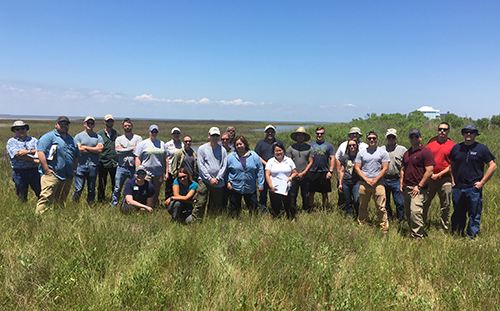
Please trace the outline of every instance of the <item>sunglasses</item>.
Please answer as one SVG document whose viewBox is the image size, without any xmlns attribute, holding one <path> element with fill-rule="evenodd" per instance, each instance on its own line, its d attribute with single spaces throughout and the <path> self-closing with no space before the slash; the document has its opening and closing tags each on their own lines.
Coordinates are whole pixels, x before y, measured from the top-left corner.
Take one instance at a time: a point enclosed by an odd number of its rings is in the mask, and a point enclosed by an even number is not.
<svg viewBox="0 0 500 311">
<path fill-rule="evenodd" d="M 213 137 L 218 137 L 221 135 L 215 134 L 209 136 Z"/>
<path fill-rule="evenodd" d="M 95 122 L 91 121 L 90 121 L 85 122 L 89 125 L 95 125 Z"/>
<path fill-rule="evenodd" d="M 17 131 L 26 130 L 26 128 L 24 127 L 18 127 L 13 129 L 15 130 L 13 131 Z"/>
<path fill-rule="evenodd" d="M 180 135 L 180 132 L 174 132 L 173 135 Z"/>
<path fill-rule="evenodd" d="M 396 139 L 396 137 L 391 135 L 386 137 L 388 138 L 386 139 Z"/>
<path fill-rule="evenodd" d="M 322 132 L 317 132 L 315 133 L 317 136 L 321 136 L 325 134 L 324 132 L 320 133 Z"/>
<path fill-rule="evenodd" d="M 463 134 L 467 135 L 471 135 L 477 133 L 474 131 L 463 131 L 462 134 L 465 135 Z"/>
<path fill-rule="evenodd" d="M 227 138 L 222 138 L 221 141 L 228 141 L 231 139 Z"/>
<path fill-rule="evenodd" d="M 178 178 L 180 179 L 184 179 L 187 178 L 187 175 L 184 175 L 180 176 L 179 174 Z"/>
<path fill-rule="evenodd" d="M 184 143 L 190 143 L 193 141 L 191 140 L 185 140 Z"/>
<path fill-rule="evenodd" d="M 115 121 L 113 119 L 109 119 L 105 121 L 111 123 Z"/>
<path fill-rule="evenodd" d="M 443 131 L 445 132 L 449 130 L 449 128 L 438 128 L 438 132 Z"/>
<path fill-rule="evenodd" d="M 410 139 L 420 138 L 419 137 L 418 135 L 410 135 Z"/>
<path fill-rule="evenodd" d="M 367 140 L 372 141 L 373 140 L 377 140 L 377 137 L 367 137 Z"/>
<path fill-rule="evenodd" d="M 158 131 L 157 130 L 153 130 L 153 131 L 150 132 L 152 133 L 158 133 Z"/>
<path fill-rule="evenodd" d="M 357 147 L 357 145 L 355 144 L 351 144 L 347 146 L 351 147 Z"/>
<path fill-rule="evenodd" d="M 66 121 L 62 121 L 57 123 L 60 125 L 66 125 L 66 126 L 70 124 L 70 123 Z"/>
<path fill-rule="evenodd" d="M 146 172 L 144 171 L 139 171 L 135 173 L 138 175 L 146 175 Z"/>
</svg>

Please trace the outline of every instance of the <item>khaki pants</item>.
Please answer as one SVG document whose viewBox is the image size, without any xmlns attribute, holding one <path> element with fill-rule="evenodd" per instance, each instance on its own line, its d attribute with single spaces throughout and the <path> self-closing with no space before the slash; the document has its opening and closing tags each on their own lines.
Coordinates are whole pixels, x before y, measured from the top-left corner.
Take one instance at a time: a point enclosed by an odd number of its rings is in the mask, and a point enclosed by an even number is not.
<svg viewBox="0 0 500 311">
<path fill-rule="evenodd" d="M 428 194 L 424 202 L 424 223 L 427 218 L 427 213 L 434 197 L 437 192 L 440 200 L 441 214 L 441 222 L 442 226 L 445 230 L 448 229 L 449 223 L 450 208 L 451 204 L 452 188 L 451 177 L 447 177 L 436 180 L 429 180 L 428 185 Z"/>
<path fill-rule="evenodd" d="M 46 174 L 41 177 L 41 191 L 39 199 L 37 204 L 35 213 L 38 214 L 44 213 L 48 209 L 48 205 L 53 203 L 57 204 L 64 205 L 67 197 L 70 191 L 72 183 L 72 179 L 68 178 L 64 180 L 59 179 L 55 175 L 51 174 Z"/>
<path fill-rule="evenodd" d="M 159 204 L 159 197 L 161 186 L 164 180 L 164 174 L 156 176 L 153 177 L 149 175 L 147 175 L 145 179 L 149 182 L 152 183 L 155 191 L 155 194 L 153 200 L 152 208 L 157 208 Z"/>
<path fill-rule="evenodd" d="M 426 220 L 428 209 L 427 211 L 424 205 L 424 202 L 427 196 L 428 190 L 426 189 L 421 189 L 419 195 L 415 197 L 411 197 L 411 193 L 415 187 L 409 187 L 407 186 L 403 188 L 404 194 L 404 198 L 405 212 L 410 229 L 411 236 L 414 238 L 423 238 L 423 228 Z"/>
<path fill-rule="evenodd" d="M 212 213 L 214 214 L 221 213 L 222 209 L 222 205 L 223 193 L 224 187 L 217 188 L 212 186 L 201 180 L 198 180 L 199 185 L 195 196 L 196 202 L 193 209 L 192 214 L 194 218 L 199 220 L 202 219 L 205 213 L 205 209 L 208 203 L 207 213 Z"/>
<path fill-rule="evenodd" d="M 371 196 L 373 196 L 374 200 L 377 210 L 377 215 L 379 224 L 384 232 L 389 229 L 389 224 L 385 207 L 386 201 L 385 188 L 382 184 L 378 184 L 373 187 L 362 181 L 359 188 L 359 204 L 360 202 L 358 220 L 359 224 L 365 224 L 368 214 L 367 210 L 368 206 Z"/>
</svg>

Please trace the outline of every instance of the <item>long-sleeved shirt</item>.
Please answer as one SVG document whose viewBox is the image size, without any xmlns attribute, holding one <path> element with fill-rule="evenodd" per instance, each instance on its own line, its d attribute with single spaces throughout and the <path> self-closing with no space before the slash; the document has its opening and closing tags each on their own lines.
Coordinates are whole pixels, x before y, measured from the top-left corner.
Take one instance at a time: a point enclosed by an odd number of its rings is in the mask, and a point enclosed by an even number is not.
<svg viewBox="0 0 500 311">
<path fill-rule="evenodd" d="M 228 181 L 236 192 L 244 194 L 250 194 L 256 192 L 256 185 L 257 183 L 259 188 L 264 186 L 264 169 L 259 156 L 253 151 L 249 151 L 245 158 L 246 162 L 244 167 L 237 152 L 233 152 L 228 155 L 228 163 L 227 167 L 228 173 Z"/>
<path fill-rule="evenodd" d="M 6 148 L 10 158 L 11 166 L 14 169 L 31 169 L 39 167 L 37 163 L 25 161 L 17 157 L 18 150 L 37 150 L 37 139 L 32 137 L 27 137 L 25 141 L 23 141 L 16 136 L 11 138 L 8 140 Z"/>
<path fill-rule="evenodd" d="M 226 171 L 227 163 L 227 154 L 225 149 L 219 146 L 212 148 L 209 142 L 199 147 L 198 152 L 197 162 L 199 171 L 199 178 L 203 180 L 204 182 L 209 183 L 212 178 L 216 178 L 218 180 L 218 184 L 214 187 L 219 188 L 224 186 L 224 176 Z"/>
</svg>

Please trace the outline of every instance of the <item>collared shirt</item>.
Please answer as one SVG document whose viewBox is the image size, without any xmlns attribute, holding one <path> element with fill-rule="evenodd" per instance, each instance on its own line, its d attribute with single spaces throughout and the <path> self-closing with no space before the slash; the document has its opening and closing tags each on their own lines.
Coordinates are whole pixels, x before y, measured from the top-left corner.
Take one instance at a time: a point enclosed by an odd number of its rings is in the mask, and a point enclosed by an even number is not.
<svg viewBox="0 0 500 311">
<path fill-rule="evenodd" d="M 74 160 L 80 156 L 79 150 L 76 142 L 71 135 L 67 134 L 65 138 L 63 137 L 55 129 L 41 136 L 37 145 L 38 152 L 44 152 L 47 159 L 48 167 L 55 172 L 57 178 L 64 180 L 67 178 L 71 179 L 73 178 L 74 164 Z M 56 151 L 52 152 L 53 159 L 49 161 L 49 152 L 51 149 Z M 43 174 L 43 172 L 40 165 L 40 173 Z"/>
<path fill-rule="evenodd" d="M 454 162 L 453 169 L 454 180 L 456 188 L 463 189 L 472 187 L 484 177 L 484 165 L 489 163 L 495 159 L 495 157 L 490 151 L 487 146 L 477 142 L 475 142 L 471 145 L 467 145 L 463 142 L 454 146 L 450 154 L 450 160 Z"/>
<path fill-rule="evenodd" d="M 25 161 L 17 157 L 16 157 L 18 150 L 37 150 L 37 139 L 32 137 L 27 137 L 25 141 L 23 141 L 16 136 L 8 140 L 6 148 L 10 158 L 11 166 L 14 169 L 28 169 L 37 168 L 38 164 L 31 162 Z"/>
<path fill-rule="evenodd" d="M 434 157 L 431 151 L 424 146 L 420 145 L 418 149 L 414 150 L 411 148 L 405 152 L 402 164 L 405 169 L 404 174 L 404 178 L 403 182 L 404 186 L 417 186 L 420 182 L 424 176 L 426 167 L 435 165 Z M 423 188 L 428 188 L 425 184 Z"/>
<path fill-rule="evenodd" d="M 434 168 L 434 175 L 442 171 L 447 168 L 450 164 L 450 159 L 449 157 L 452 149 L 455 143 L 450 139 L 443 143 L 439 143 L 437 139 L 429 143 L 425 146 L 433 153 L 436 164 Z M 451 176 L 450 172 L 441 176 L 440 178 L 452 177 Z"/>
</svg>

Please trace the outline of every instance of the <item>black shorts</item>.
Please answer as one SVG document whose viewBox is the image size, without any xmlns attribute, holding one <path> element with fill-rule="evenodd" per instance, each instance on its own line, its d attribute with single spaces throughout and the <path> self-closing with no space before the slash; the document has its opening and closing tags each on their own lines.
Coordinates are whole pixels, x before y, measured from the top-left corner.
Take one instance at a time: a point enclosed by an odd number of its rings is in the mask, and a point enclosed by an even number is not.
<svg viewBox="0 0 500 311">
<path fill-rule="evenodd" d="M 331 192 L 331 179 L 327 179 L 326 176 L 328 172 L 310 172 L 310 181 L 309 192 L 317 192 L 324 193 Z"/>
</svg>

